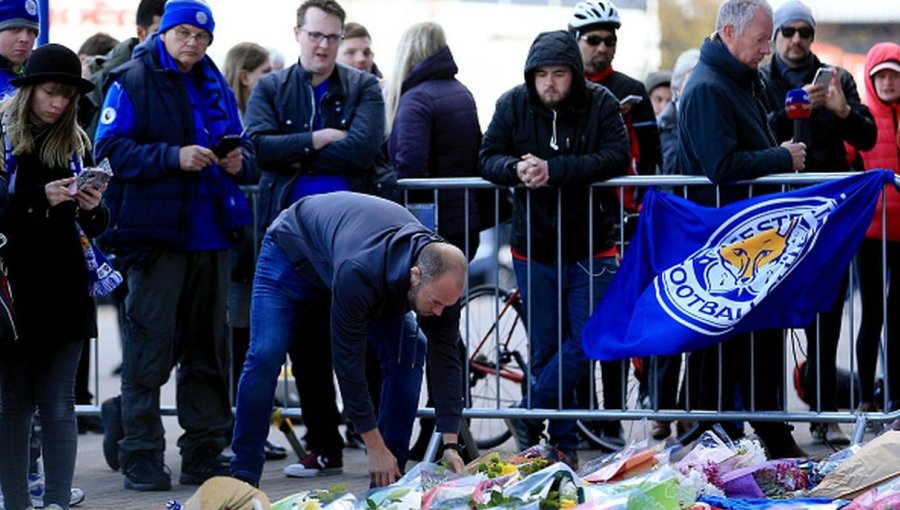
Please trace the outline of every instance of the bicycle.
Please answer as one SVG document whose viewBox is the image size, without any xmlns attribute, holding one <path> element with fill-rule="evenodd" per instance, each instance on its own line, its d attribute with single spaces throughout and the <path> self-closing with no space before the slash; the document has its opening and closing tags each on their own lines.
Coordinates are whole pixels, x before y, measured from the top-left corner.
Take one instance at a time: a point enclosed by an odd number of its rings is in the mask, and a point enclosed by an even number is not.
<svg viewBox="0 0 900 510">
<path fill-rule="evenodd" d="M 484 285 L 473 288 L 464 299 L 460 319 L 460 330 L 463 341 L 469 345 L 468 366 L 468 408 L 505 409 L 522 401 L 528 390 L 528 340 L 522 300 L 518 289 L 507 290 L 491 285 Z M 513 436 L 503 420 L 487 418 L 470 418 L 469 429 L 479 448 L 495 448 Z M 618 450 L 623 446 L 602 435 L 596 425 L 599 420 L 576 420 L 579 432 L 591 447 L 611 451 Z M 629 375 L 626 403 L 635 401 L 637 382 L 633 375 Z M 596 391 L 600 380 L 599 364 L 594 363 L 594 386 Z M 601 408 L 602 399 L 597 398 L 592 408 Z"/>
</svg>

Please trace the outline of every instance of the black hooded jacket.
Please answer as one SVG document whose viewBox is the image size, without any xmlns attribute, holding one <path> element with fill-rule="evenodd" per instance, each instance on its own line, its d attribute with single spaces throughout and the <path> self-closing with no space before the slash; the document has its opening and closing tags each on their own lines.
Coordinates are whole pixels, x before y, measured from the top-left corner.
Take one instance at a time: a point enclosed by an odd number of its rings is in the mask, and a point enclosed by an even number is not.
<svg viewBox="0 0 900 510">
<path fill-rule="evenodd" d="M 540 33 L 530 48 L 525 67 L 525 82 L 505 93 L 497 102 L 495 113 L 484 137 L 480 154 L 482 177 L 497 184 L 512 186 L 522 184 L 516 173 L 516 165 L 524 154 L 531 154 L 547 161 L 550 176 L 547 186 L 531 192 L 531 253 L 527 251 L 527 189 L 521 187 L 515 190 L 515 222 L 513 246 L 515 251 L 538 262 L 553 263 L 557 262 L 557 239 L 561 235 L 562 249 L 561 262 L 568 263 L 583 259 L 612 247 L 615 241 L 613 222 L 618 209 L 614 192 L 611 188 L 595 188 L 593 202 L 593 247 L 589 246 L 589 184 L 625 174 L 629 158 L 629 140 L 616 98 L 605 87 L 584 81 L 582 59 L 575 39 L 565 31 Z M 569 95 L 555 110 L 548 109 L 541 103 L 534 86 L 536 68 L 561 65 L 572 69 L 573 79 Z M 562 193 L 561 218 L 557 218 L 557 192 L 560 188 Z"/>
</svg>

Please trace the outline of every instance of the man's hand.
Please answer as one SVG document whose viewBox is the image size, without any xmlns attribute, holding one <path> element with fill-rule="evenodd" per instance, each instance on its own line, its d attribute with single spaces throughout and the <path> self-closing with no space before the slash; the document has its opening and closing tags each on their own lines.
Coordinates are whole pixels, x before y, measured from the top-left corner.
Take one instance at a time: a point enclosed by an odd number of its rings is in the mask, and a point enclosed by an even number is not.
<svg viewBox="0 0 900 510">
<path fill-rule="evenodd" d="M 380 433 L 377 428 L 360 434 L 366 446 L 368 461 L 368 468 L 371 484 L 378 487 L 383 487 L 394 483 L 400 476 L 400 471 L 395 457 L 387 448 Z"/>
<path fill-rule="evenodd" d="M 319 150 L 329 144 L 346 138 L 348 132 L 332 128 L 327 128 L 315 131 L 312 133 L 312 141 L 314 149 Z"/>
<path fill-rule="evenodd" d="M 549 179 L 549 171 L 547 161 L 530 154 L 526 154 L 521 157 L 522 161 L 517 164 L 517 173 L 521 181 L 530 189 L 537 189 L 546 185 Z"/>
<path fill-rule="evenodd" d="M 182 170 L 194 172 L 199 171 L 204 168 L 217 161 L 215 154 L 210 149 L 196 145 L 180 147 L 179 154 L 179 163 Z"/>
<path fill-rule="evenodd" d="M 825 103 L 825 107 L 833 112 L 842 119 L 846 118 L 851 112 L 851 110 L 847 102 L 839 80 L 839 73 L 834 72 L 827 92 L 827 98 Z"/>
<path fill-rule="evenodd" d="M 242 152 L 240 148 L 236 148 L 227 154 L 225 158 L 219 159 L 218 163 L 225 172 L 231 175 L 236 175 L 241 171 L 243 158 L 242 157 Z"/>
<path fill-rule="evenodd" d="M 459 453 L 453 449 L 445 449 L 443 453 L 443 459 L 449 469 L 453 472 L 458 474 L 465 472 L 465 464 Z"/>
<path fill-rule="evenodd" d="M 810 84 L 803 86 L 803 88 L 808 94 L 812 108 L 820 107 L 825 105 L 828 94 L 828 88 L 820 85 Z"/>
<path fill-rule="evenodd" d="M 788 141 L 781 144 L 781 147 L 786 148 L 790 153 L 792 160 L 792 168 L 795 172 L 799 172 L 805 168 L 806 146 L 804 143 L 796 143 Z"/>
<path fill-rule="evenodd" d="M 75 176 L 50 182 L 45 185 L 45 195 L 49 203 L 52 207 L 66 201 L 74 200 L 74 198 L 69 191 L 69 185 L 75 181 Z"/>
</svg>

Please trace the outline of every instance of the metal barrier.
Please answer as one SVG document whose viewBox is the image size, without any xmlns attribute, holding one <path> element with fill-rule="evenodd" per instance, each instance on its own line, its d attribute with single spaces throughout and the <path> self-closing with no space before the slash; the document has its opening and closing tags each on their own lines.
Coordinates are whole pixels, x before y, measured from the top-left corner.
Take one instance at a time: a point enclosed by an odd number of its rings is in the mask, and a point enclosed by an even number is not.
<svg viewBox="0 0 900 510">
<path fill-rule="evenodd" d="M 504 327 L 510 327 L 503 314 L 516 309 L 515 293 L 494 284 L 491 292 L 467 287 L 465 298 L 467 305 L 461 320 L 461 335 L 469 354 L 490 344 L 490 348 L 484 350 L 485 359 L 470 358 L 465 367 L 465 376 L 468 383 L 465 414 L 471 427 L 477 420 L 494 427 L 495 440 L 501 436 L 509 437 L 502 418 L 562 419 L 586 421 L 603 420 L 684 420 L 704 422 L 715 421 L 778 421 L 820 423 L 855 423 L 854 441 L 860 441 L 868 422 L 881 423 L 900 418 L 900 412 L 855 412 L 855 386 L 851 381 L 851 406 L 849 411 L 826 412 L 821 409 L 821 393 L 817 394 L 818 410 L 788 409 L 788 384 L 785 367 L 780 367 L 783 410 L 756 410 L 754 394 L 751 390 L 749 411 L 725 411 L 722 405 L 722 368 L 720 364 L 718 387 L 719 404 L 717 409 L 663 409 L 658 404 L 659 387 L 651 387 L 651 409 L 640 409 L 630 391 L 634 391 L 634 375 L 626 368 L 622 374 L 623 401 L 628 405 L 622 409 L 602 409 L 596 400 L 596 389 L 590 392 L 590 402 L 582 409 L 551 409 L 511 408 L 508 392 L 531 379 L 529 342 L 525 336 L 525 353 L 516 350 L 518 357 L 507 347 L 515 335 L 527 335 L 527 323 L 519 333 L 512 324 L 508 339 L 500 339 Z M 476 190 L 493 190 L 495 223 L 499 223 L 501 197 L 509 191 L 479 178 L 452 178 L 448 179 L 404 179 L 399 182 L 406 192 L 426 190 L 433 192 L 434 222 L 440 224 L 439 196 L 443 190 L 465 190 L 465 231 L 469 232 L 468 195 Z M 589 200 L 595 200 L 594 190 L 601 188 L 664 186 L 684 189 L 685 194 L 695 186 L 712 186 L 706 178 L 683 176 L 635 176 L 612 179 L 592 186 Z M 851 174 L 810 173 L 774 175 L 735 184 L 748 187 L 778 185 L 784 187 L 805 185 L 843 178 Z M 855 375 L 856 313 L 855 282 L 851 271 L 849 356 L 851 372 Z M 489 238 L 492 246 L 486 257 L 494 265 L 495 273 L 501 273 L 501 228 L 494 228 Z M 481 371 L 478 375 L 493 394 L 492 403 L 481 396 L 477 406 L 473 399 L 473 366 Z M 473 315 L 486 310 L 490 337 L 477 338 L 472 332 Z M 620 204 L 616 224 L 620 254 L 626 250 L 625 224 L 628 218 Z M 99 406 L 78 405 L 75 411 L 80 415 L 99 415 Z M 886 240 L 882 239 L 882 281 L 886 282 Z M 300 408 L 284 409 L 283 416 L 297 418 L 303 414 Z M 256 212 L 258 188 L 247 187 L 253 206 Z M 887 349 L 887 320 L 883 322 L 882 355 Z M 94 388 L 97 402 L 102 401 L 99 391 L 99 377 L 95 371 Z M 521 395 L 527 403 L 531 401 L 530 385 L 524 384 L 525 388 Z M 175 407 L 165 406 L 160 409 L 164 415 L 176 415 Z M 434 416 L 434 409 L 421 408 L 418 416 Z M 599 379 L 591 367 L 590 386 L 594 388 Z M 482 298 L 486 304 L 475 310 L 474 298 Z M 593 214 L 586 218 L 589 232 L 593 231 Z M 883 318 L 888 316 L 886 299 L 883 299 Z M 821 373 L 816 373 L 817 388 L 821 388 Z M 561 191 L 557 192 L 557 208 L 562 204 Z M 97 344 L 95 339 L 94 362 L 98 361 Z M 788 360 L 786 341 L 782 355 Z M 472 255 L 467 241 L 465 255 Z M 885 389 L 889 377 L 885 366 Z M 505 370 L 512 365 L 519 371 Z M 756 386 L 751 374 L 751 388 Z M 558 403 L 563 400 L 560 388 Z M 883 401 L 891 400 L 888 393 Z"/>
</svg>

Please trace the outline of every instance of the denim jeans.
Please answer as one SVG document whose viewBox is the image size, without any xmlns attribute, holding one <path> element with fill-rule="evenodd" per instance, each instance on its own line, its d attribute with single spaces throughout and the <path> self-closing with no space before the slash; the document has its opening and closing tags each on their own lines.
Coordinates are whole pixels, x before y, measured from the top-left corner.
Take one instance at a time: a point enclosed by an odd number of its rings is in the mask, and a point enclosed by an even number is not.
<svg viewBox="0 0 900 510">
<path fill-rule="evenodd" d="M 263 445 L 268 432 L 277 376 L 295 332 L 299 329 L 304 310 L 317 301 L 330 299 L 330 294 L 306 279 L 297 272 L 285 252 L 266 235 L 258 260 L 251 306 L 251 340 L 238 387 L 236 415 L 232 449 L 235 454 L 231 464 L 232 474 L 242 479 L 257 482 L 261 476 L 264 460 Z M 426 345 L 424 336 L 419 332 L 411 313 L 404 316 L 388 317 L 369 324 L 369 340 L 378 354 L 383 374 L 382 395 L 377 427 L 402 470 L 408 458 L 408 449 L 422 381 Z M 304 342 L 301 335 L 295 341 Z"/>
<path fill-rule="evenodd" d="M 6 510 L 18 510 L 32 507 L 28 485 L 30 447 L 29 435 L 36 408 L 39 412 L 42 430 L 45 483 L 45 504 L 56 504 L 68 509 L 77 449 L 77 428 L 74 407 L 75 403 L 74 392 L 75 376 L 84 341 L 70 341 L 35 351 L 18 347 L 4 351 L 0 358 L 0 455 L 0 481 Z"/>
<path fill-rule="evenodd" d="M 524 306 L 530 342 L 531 408 L 556 409 L 574 408 L 575 402 L 575 386 L 588 375 L 592 363 L 585 357 L 582 347 L 582 331 L 592 311 L 601 300 L 617 270 L 618 264 L 614 257 L 593 259 L 593 273 L 590 272 L 590 258 L 561 266 L 561 287 L 558 281 L 558 265 L 530 262 L 530 287 L 528 276 L 529 262 L 514 258 L 514 267 Z M 574 451 L 578 443 L 573 420 L 550 420 L 548 430 L 552 444 L 565 451 Z M 608 378 L 603 364 L 604 385 L 609 378 L 615 384 L 620 378 L 622 373 L 612 370 Z M 561 317 L 557 305 L 562 302 Z M 531 304 L 530 316 L 528 316 L 529 300 Z M 620 366 L 620 362 L 611 362 L 616 366 Z M 621 399 L 616 394 L 609 397 Z"/>
</svg>

